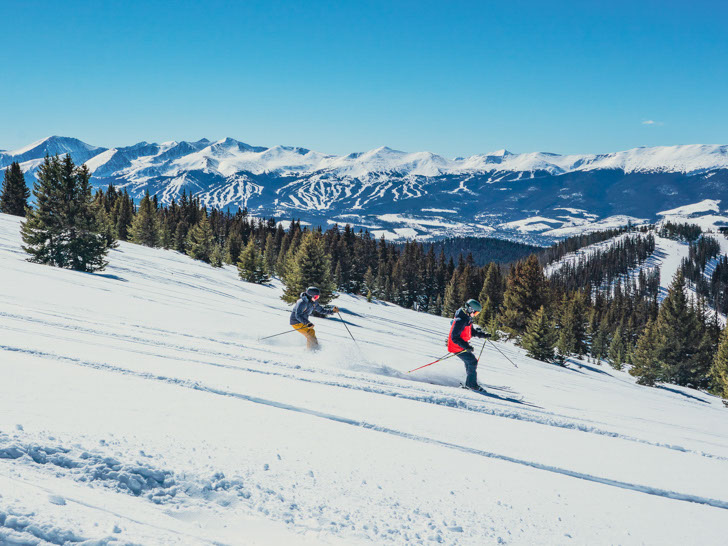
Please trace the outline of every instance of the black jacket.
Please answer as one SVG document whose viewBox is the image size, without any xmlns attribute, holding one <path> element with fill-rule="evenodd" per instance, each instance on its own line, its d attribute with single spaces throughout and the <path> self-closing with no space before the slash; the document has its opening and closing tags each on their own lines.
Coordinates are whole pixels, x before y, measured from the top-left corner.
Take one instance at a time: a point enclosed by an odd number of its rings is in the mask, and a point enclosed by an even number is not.
<svg viewBox="0 0 728 546">
<path fill-rule="evenodd" d="M 333 314 L 333 310 L 327 310 L 316 302 L 304 292 L 294 306 L 290 316 L 290 324 L 292 325 L 301 323 L 305 325 L 309 323 L 309 316 L 314 310 L 318 313 L 325 315 L 329 315 Z"/>
</svg>

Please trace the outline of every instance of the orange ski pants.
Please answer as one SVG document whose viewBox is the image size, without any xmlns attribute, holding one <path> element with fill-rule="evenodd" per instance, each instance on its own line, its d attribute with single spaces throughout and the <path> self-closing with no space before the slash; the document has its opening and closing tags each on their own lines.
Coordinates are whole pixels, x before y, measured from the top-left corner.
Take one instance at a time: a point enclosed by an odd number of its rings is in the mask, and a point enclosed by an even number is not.
<svg viewBox="0 0 728 546">
<path fill-rule="evenodd" d="M 302 323 L 298 323 L 291 326 L 306 337 L 307 345 L 307 350 L 315 350 L 319 348 L 318 341 L 315 334 L 314 328 L 307 326 Z"/>
</svg>

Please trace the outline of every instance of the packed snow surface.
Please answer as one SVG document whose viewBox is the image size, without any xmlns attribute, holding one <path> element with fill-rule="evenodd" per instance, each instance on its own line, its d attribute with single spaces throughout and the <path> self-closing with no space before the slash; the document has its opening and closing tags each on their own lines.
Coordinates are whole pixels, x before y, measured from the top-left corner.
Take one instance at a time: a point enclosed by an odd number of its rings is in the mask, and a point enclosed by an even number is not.
<svg viewBox="0 0 728 546">
<path fill-rule="evenodd" d="M 95 544 L 724 544 L 728 510 L 728 411 L 714 396 L 674 386 L 640 387 L 629 375 L 602 365 L 573 361 L 567 369 L 532 360 L 511 343 L 486 344 L 478 373 L 487 397 L 457 388 L 465 375 L 456 357 L 412 373 L 407 371 L 442 356 L 449 320 L 345 295 L 336 299 L 356 345 L 339 318 L 314 319 L 323 350 L 314 354 L 304 352 L 305 339 L 294 331 L 268 339 L 259 338 L 288 331 L 289 307 L 280 300 L 281 285 L 259 286 L 240 282 L 233 267 L 215 269 L 177 253 L 123 243 L 109 254 L 109 267 L 102 273 L 86 274 L 29 263 L 20 247 L 19 219 L 0 214 L 0 492 L 0 544 L 59 544 L 91 541 Z"/>
</svg>

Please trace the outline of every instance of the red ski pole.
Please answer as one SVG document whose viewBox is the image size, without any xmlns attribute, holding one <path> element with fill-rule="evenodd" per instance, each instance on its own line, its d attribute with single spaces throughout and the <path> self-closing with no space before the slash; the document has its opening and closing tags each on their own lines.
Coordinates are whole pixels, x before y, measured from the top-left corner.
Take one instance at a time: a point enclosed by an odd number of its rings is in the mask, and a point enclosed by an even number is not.
<svg viewBox="0 0 728 546">
<path fill-rule="evenodd" d="M 410 373 L 431 365 L 432 365 L 443 360 L 464 352 L 466 352 L 463 350 L 456 353 L 450 353 L 434 361 L 414 369 L 407 372 L 408 373 Z"/>
</svg>

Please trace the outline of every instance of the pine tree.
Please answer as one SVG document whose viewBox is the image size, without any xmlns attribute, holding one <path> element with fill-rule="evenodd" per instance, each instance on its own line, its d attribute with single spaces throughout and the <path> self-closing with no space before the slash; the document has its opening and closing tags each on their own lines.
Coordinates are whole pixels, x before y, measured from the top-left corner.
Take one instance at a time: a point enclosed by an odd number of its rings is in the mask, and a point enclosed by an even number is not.
<svg viewBox="0 0 728 546">
<path fill-rule="evenodd" d="M 632 356 L 632 367 L 628 372 L 633 376 L 638 378 L 637 383 L 642 385 L 653 386 L 660 376 L 662 366 L 657 353 L 657 330 L 655 322 L 650 320 L 637 342 L 636 347 Z"/>
<path fill-rule="evenodd" d="M 548 319 L 544 306 L 541 306 L 532 316 L 529 320 L 522 342 L 523 347 L 527 350 L 528 356 L 546 362 L 552 362 L 554 358 L 554 336 L 553 331 Z"/>
<path fill-rule="evenodd" d="M 26 216 L 26 210 L 30 193 L 25 181 L 23 172 L 18 162 L 13 162 L 10 166 L 6 168 L 4 175 L 4 179 L 0 196 L 0 212 L 7 214 L 24 217 Z"/>
<path fill-rule="evenodd" d="M 263 255 L 267 274 L 271 276 L 275 274 L 275 267 L 277 258 L 278 250 L 273 232 L 269 232 L 268 236 L 266 237 Z"/>
<path fill-rule="evenodd" d="M 26 219 L 21 225 L 21 232 L 24 243 L 23 249 L 30 255 L 29 261 L 87 272 L 102 270 L 107 264 L 105 259 L 109 246 L 105 235 L 98 227 L 92 199 L 89 172 L 85 166 L 76 168 L 68 154 L 62 159 L 46 157 L 38 172 L 38 179 L 33 192 L 36 199 L 36 207 L 30 211 Z"/>
<path fill-rule="evenodd" d="M 187 249 L 187 241 L 188 225 L 186 221 L 182 219 L 177 225 L 174 234 L 174 249 L 179 252 L 186 253 Z"/>
<path fill-rule="evenodd" d="M 232 265 L 237 264 L 240 258 L 240 254 L 243 247 L 242 239 L 240 235 L 237 231 L 233 231 L 229 235 L 225 244 L 225 248 L 224 257 L 225 263 Z"/>
<path fill-rule="evenodd" d="M 695 388 L 705 389 L 709 387 L 711 383 L 711 378 L 710 371 L 716 353 L 718 349 L 719 339 L 719 327 L 717 320 L 716 314 L 711 312 L 704 299 L 700 298 L 698 304 L 694 311 L 697 321 L 700 326 L 700 331 L 694 333 L 695 337 L 699 337 L 696 354 L 689 372 L 691 379 L 691 385 Z M 716 329 L 718 330 L 718 334 L 716 336 Z"/>
<path fill-rule="evenodd" d="M 157 247 L 159 238 L 158 227 L 156 216 L 156 212 L 149 194 L 148 189 L 141 201 L 137 212 L 133 219 L 129 233 L 131 241 L 138 244 L 150 247 Z"/>
<path fill-rule="evenodd" d="M 298 299 L 300 294 L 305 291 L 308 286 L 317 286 L 321 292 L 320 303 L 324 304 L 329 302 L 332 298 L 335 287 L 331 275 L 331 261 L 325 250 L 323 237 L 315 232 L 307 232 L 302 238 L 300 245 L 287 266 L 284 278 L 285 290 L 282 299 L 287 302 L 292 303 Z"/>
<path fill-rule="evenodd" d="M 518 263 L 509 275 L 507 281 L 507 288 L 504 295 L 502 322 L 506 329 L 515 334 L 522 334 L 525 330 L 529 320 L 541 306 L 546 306 L 548 286 L 541 267 L 536 256 L 532 254 L 527 260 Z"/>
<path fill-rule="evenodd" d="M 564 365 L 566 360 L 576 349 L 576 339 L 574 334 L 575 324 L 574 308 L 571 300 L 567 294 L 563 294 L 558 315 L 560 318 L 558 326 L 558 338 L 556 346 L 557 350 L 557 359 L 560 364 Z"/>
<path fill-rule="evenodd" d="M 459 280 L 459 285 L 458 290 L 459 296 L 463 302 L 469 299 L 477 299 L 482 288 L 473 260 L 472 254 L 469 254 Z"/>
<path fill-rule="evenodd" d="M 159 245 L 165 249 L 171 249 L 174 245 L 174 233 L 175 229 L 172 215 L 168 213 L 164 217 L 164 218 L 159 224 Z"/>
<path fill-rule="evenodd" d="M 434 315 L 441 316 L 443 315 L 443 299 L 441 294 L 438 294 L 435 300 L 433 305 L 429 308 L 429 313 Z"/>
<path fill-rule="evenodd" d="M 93 205 L 98 231 L 104 235 L 106 242 L 108 248 L 115 248 L 119 245 L 116 242 L 114 235 L 113 223 L 111 221 L 110 215 L 108 214 L 103 202 L 103 194 L 97 196 Z"/>
<path fill-rule="evenodd" d="M 594 342 L 596 338 L 598 331 L 599 327 L 598 320 L 598 312 L 596 308 L 591 308 L 589 312 L 588 311 L 589 317 L 586 331 L 586 335 L 585 342 L 586 340 L 588 358 L 594 354 Z"/>
<path fill-rule="evenodd" d="M 345 283 L 343 277 L 341 261 L 338 261 L 334 270 L 333 282 L 338 290 L 344 290 Z"/>
<path fill-rule="evenodd" d="M 710 374 L 715 386 L 715 392 L 728 401 L 728 327 L 723 332 L 722 337 L 711 368 Z"/>
<path fill-rule="evenodd" d="M 133 217 L 132 201 L 125 189 L 124 193 L 116 200 L 113 217 L 116 217 L 115 228 L 115 234 L 116 238 L 122 241 L 128 241 L 128 233 Z"/>
<path fill-rule="evenodd" d="M 584 297 L 579 291 L 571 294 L 564 294 L 562 300 L 559 311 L 560 321 L 558 335 L 557 347 L 559 356 L 559 362 L 565 362 L 566 358 L 572 354 L 576 354 L 580 358 L 587 353 L 586 336 L 586 327 Z"/>
<path fill-rule="evenodd" d="M 375 277 L 371 266 L 368 266 L 364 276 L 363 285 L 364 290 L 366 290 L 369 298 L 371 294 L 375 287 Z"/>
<path fill-rule="evenodd" d="M 591 355 L 596 361 L 598 363 L 607 356 L 610 344 L 609 335 L 607 329 L 606 321 L 602 321 L 597 327 L 592 339 L 591 350 Z"/>
<path fill-rule="evenodd" d="M 203 215 L 200 221 L 189 231 L 186 242 L 186 253 L 194 259 L 201 260 L 209 264 L 214 244 L 214 238 L 211 226 L 207 215 Z"/>
<path fill-rule="evenodd" d="M 608 350 L 608 358 L 610 365 L 616 369 L 621 370 L 626 360 L 626 348 L 624 343 L 622 326 L 619 326 L 615 331 L 613 338 Z"/>
<path fill-rule="evenodd" d="M 499 329 L 499 323 L 496 315 L 485 325 L 487 331 L 491 334 L 491 341 L 498 341 L 500 338 Z"/>
<path fill-rule="evenodd" d="M 580 360 L 585 355 L 588 351 L 587 338 L 588 340 L 587 330 L 588 326 L 586 296 L 583 292 L 578 292 L 573 295 L 571 302 L 572 328 L 572 334 L 574 338 L 574 352 Z"/>
<path fill-rule="evenodd" d="M 289 230 L 284 236 L 281 241 L 281 242 L 276 260 L 275 271 L 278 277 L 282 279 L 285 275 L 286 261 L 287 252 L 291 242 L 293 236 Z"/>
<path fill-rule="evenodd" d="M 699 351 L 699 347 L 702 337 L 702 332 L 695 313 L 689 306 L 685 292 L 685 281 L 682 272 L 678 271 L 659 310 L 656 327 L 657 337 L 658 358 L 663 364 L 664 376 L 663 380 L 680 385 L 695 385 L 700 378 L 695 377 L 693 371 Z"/>
<path fill-rule="evenodd" d="M 462 299 L 459 289 L 461 285 L 460 280 L 460 274 L 457 269 L 454 270 L 450 279 L 445 289 L 442 310 L 442 316 L 449 317 L 453 317 L 455 313 L 464 302 Z"/>
<path fill-rule="evenodd" d="M 223 266 L 224 260 L 224 254 L 221 244 L 215 243 L 212 251 L 210 257 L 210 263 L 212 267 L 219 268 Z"/>
<path fill-rule="evenodd" d="M 237 266 L 240 278 L 248 282 L 260 284 L 266 283 L 270 280 L 267 273 L 265 263 L 262 254 L 251 237 L 246 246 L 241 253 Z"/>
<path fill-rule="evenodd" d="M 482 311 L 478 317 L 478 323 L 482 326 L 489 324 L 491 320 L 499 315 L 503 300 L 503 281 L 499 266 L 495 263 L 491 262 L 487 270 L 482 288 L 479 294 L 478 299 L 483 307 Z"/>
</svg>

